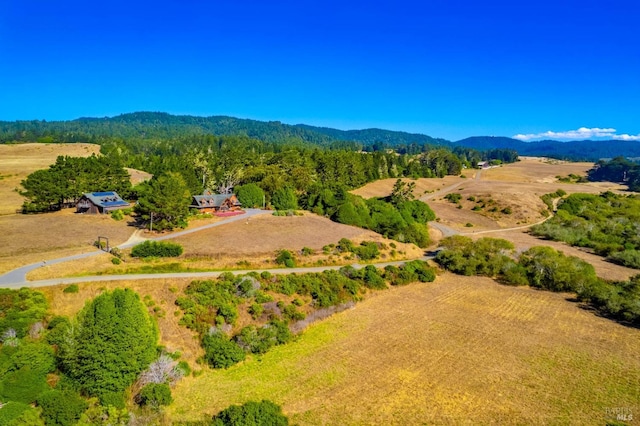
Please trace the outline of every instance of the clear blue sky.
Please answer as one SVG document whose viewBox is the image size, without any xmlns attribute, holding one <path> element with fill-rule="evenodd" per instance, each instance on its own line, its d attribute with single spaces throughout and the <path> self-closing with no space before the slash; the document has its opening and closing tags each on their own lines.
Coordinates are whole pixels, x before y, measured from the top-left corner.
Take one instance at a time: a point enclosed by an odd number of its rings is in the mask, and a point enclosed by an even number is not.
<svg viewBox="0 0 640 426">
<path fill-rule="evenodd" d="M 177 114 L 218 115 L 329 126 L 344 129 L 375 127 L 418 132 L 454 140 L 473 135 L 536 135 L 549 131 L 561 133 L 585 127 L 612 130 L 606 135 L 640 135 L 640 3 L 636 0 L 550 0 L 470 1 L 448 0 L 402 1 L 291 1 L 215 0 L 149 1 L 1 0 L 0 7 L 0 120 L 35 119 L 59 120 L 90 116 L 110 116 L 133 111 L 163 111 Z"/>
</svg>

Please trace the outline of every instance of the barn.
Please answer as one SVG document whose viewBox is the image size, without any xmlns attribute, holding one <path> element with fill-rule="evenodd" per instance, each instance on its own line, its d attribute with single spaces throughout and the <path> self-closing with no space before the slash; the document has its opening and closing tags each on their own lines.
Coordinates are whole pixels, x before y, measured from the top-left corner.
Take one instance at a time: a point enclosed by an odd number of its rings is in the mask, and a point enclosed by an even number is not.
<svg viewBox="0 0 640 426">
<path fill-rule="evenodd" d="M 102 192 L 85 193 L 76 204 L 76 213 L 105 214 L 115 210 L 122 209 L 130 207 L 130 204 L 122 199 L 116 192 L 112 191 Z"/>
<path fill-rule="evenodd" d="M 208 195 L 197 195 L 192 197 L 192 202 L 190 207 L 196 209 L 202 213 L 213 213 L 220 212 L 237 211 L 241 210 L 241 204 L 235 194 L 218 194 Z"/>
</svg>

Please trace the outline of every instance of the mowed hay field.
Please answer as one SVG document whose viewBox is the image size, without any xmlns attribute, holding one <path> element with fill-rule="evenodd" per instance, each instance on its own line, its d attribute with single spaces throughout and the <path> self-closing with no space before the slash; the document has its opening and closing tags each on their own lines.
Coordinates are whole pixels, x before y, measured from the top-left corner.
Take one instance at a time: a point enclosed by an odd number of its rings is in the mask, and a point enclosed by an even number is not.
<svg viewBox="0 0 640 426">
<path fill-rule="evenodd" d="M 199 420 L 233 404 L 266 398 L 283 405 L 284 412 L 297 424 L 604 424 L 607 409 L 626 406 L 636 413 L 640 407 L 640 331 L 599 317 L 566 300 L 567 295 L 502 286 L 489 279 L 444 274 L 431 284 L 415 284 L 378 293 L 355 307 L 312 326 L 296 341 L 224 371 L 207 371 L 199 377 L 183 379 L 174 391 L 175 402 L 167 409 L 173 421 Z"/>
<path fill-rule="evenodd" d="M 99 154 L 100 145 L 82 143 L 74 144 L 56 144 L 28 143 L 26 144 L 0 144 L 0 201 L 0 215 L 13 214 L 21 207 L 24 200 L 14 189 L 20 188 L 20 182 L 33 172 L 40 169 L 44 169 L 53 164 L 58 156 L 88 157 L 94 154 Z"/>
</svg>

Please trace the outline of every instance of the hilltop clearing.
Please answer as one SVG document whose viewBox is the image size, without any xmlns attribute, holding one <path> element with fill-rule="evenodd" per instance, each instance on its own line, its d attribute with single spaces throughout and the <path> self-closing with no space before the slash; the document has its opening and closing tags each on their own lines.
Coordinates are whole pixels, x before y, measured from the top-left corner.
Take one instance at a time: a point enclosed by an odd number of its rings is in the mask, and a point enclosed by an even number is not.
<svg viewBox="0 0 640 426">
<path fill-rule="evenodd" d="M 44 169 L 53 164 L 58 156 L 88 157 L 100 152 L 100 145 L 79 143 L 75 144 L 56 144 L 28 143 L 26 144 L 14 144 L 6 145 L 0 144 L 0 201 L 0 215 L 14 214 L 22 205 L 24 198 L 14 190 L 20 187 L 20 182 L 33 172 L 37 170 Z"/>
</svg>

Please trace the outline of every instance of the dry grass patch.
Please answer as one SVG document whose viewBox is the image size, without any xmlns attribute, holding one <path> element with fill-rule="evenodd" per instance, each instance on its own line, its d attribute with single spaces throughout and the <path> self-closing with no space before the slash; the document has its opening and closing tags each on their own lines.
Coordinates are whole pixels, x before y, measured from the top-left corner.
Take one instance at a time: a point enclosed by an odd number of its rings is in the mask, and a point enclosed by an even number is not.
<svg viewBox="0 0 640 426">
<path fill-rule="evenodd" d="M 348 264 L 358 261 L 349 253 L 339 254 L 322 252 L 325 245 L 336 245 L 342 237 L 349 239 L 357 246 L 363 241 L 373 241 L 386 248 L 381 250 L 381 257 L 377 261 L 417 258 L 423 256 L 424 251 L 413 244 L 406 244 L 387 239 L 376 233 L 351 226 L 336 223 L 322 217 L 306 212 L 301 216 L 278 216 L 262 215 L 253 217 L 248 221 L 238 221 L 179 237 L 171 240 L 185 247 L 182 257 L 150 260 L 130 258 L 130 250 L 126 250 L 124 260 L 120 265 L 113 265 L 111 256 L 107 254 L 46 266 L 30 272 L 27 277 L 31 280 L 37 280 L 86 274 L 96 274 L 100 273 L 115 274 L 127 273 L 127 269 L 138 269 L 142 267 L 159 267 L 174 264 L 185 270 L 240 269 L 260 269 L 278 267 L 275 263 L 276 250 L 287 249 L 295 254 L 298 266 L 311 266 Z M 312 249 L 314 253 L 310 255 L 301 255 L 304 247 Z M 218 219 L 201 219 L 199 226 Z M 151 233 L 141 233 L 147 238 Z"/>
<path fill-rule="evenodd" d="M 174 393 L 176 402 L 168 409 L 173 421 L 196 420 L 213 414 L 231 404 L 266 398 L 283 405 L 285 413 L 297 424 L 546 424 L 551 423 L 602 424 L 605 420 L 605 408 L 630 407 L 637 413 L 640 397 L 640 357 L 640 332 L 598 317 L 565 300 L 565 295 L 501 286 L 489 279 L 445 274 L 431 284 L 417 284 L 377 294 L 349 310 L 311 327 L 296 341 L 224 371 L 207 371 L 203 376 L 182 380 Z"/>
<path fill-rule="evenodd" d="M 94 154 L 98 154 L 100 149 L 99 145 L 79 143 L 75 144 L 52 144 L 29 143 L 25 144 L 0 144 L 0 201 L 0 215 L 13 214 L 21 208 L 24 198 L 16 192 L 14 188 L 20 188 L 20 182 L 33 172 L 40 169 L 44 169 L 53 164 L 58 156 L 88 157 Z"/>
<path fill-rule="evenodd" d="M 334 222 L 326 218 L 306 212 L 301 216 L 280 216 L 262 215 L 253 217 L 248 221 L 240 221 L 179 237 L 174 240 L 185 248 L 185 255 L 196 257 L 210 257 L 214 260 L 228 258 L 237 260 L 246 258 L 251 261 L 251 257 L 263 255 L 271 258 L 277 250 L 283 249 L 299 251 L 306 247 L 320 252 L 325 245 L 335 244 L 342 238 L 347 238 L 357 243 L 365 240 L 389 244 L 391 241 L 374 232 Z M 414 245 L 395 242 L 399 251 L 404 251 L 410 256 L 419 256 L 423 253 Z"/>
<path fill-rule="evenodd" d="M 466 180 L 458 176 L 447 176 L 443 178 L 423 178 L 415 179 L 401 178 L 405 182 L 412 182 L 416 184 L 414 192 L 415 197 L 418 198 L 422 196 L 426 193 L 437 191 L 450 185 L 458 183 Z M 361 196 L 366 199 L 377 197 L 385 197 L 390 195 L 397 178 L 388 178 L 369 183 L 362 187 L 351 191 L 353 194 Z M 475 172 L 471 171 L 467 177 L 473 177 Z"/>
<path fill-rule="evenodd" d="M 99 235 L 108 237 L 112 246 L 125 242 L 135 229 L 127 224 L 128 218 L 122 221 L 115 221 L 108 215 L 85 215 L 75 214 L 75 209 L 66 209 L 58 212 L 34 215 L 14 215 L 0 216 L 0 273 L 28 264 L 42 261 L 95 250 L 92 245 Z"/>
</svg>

